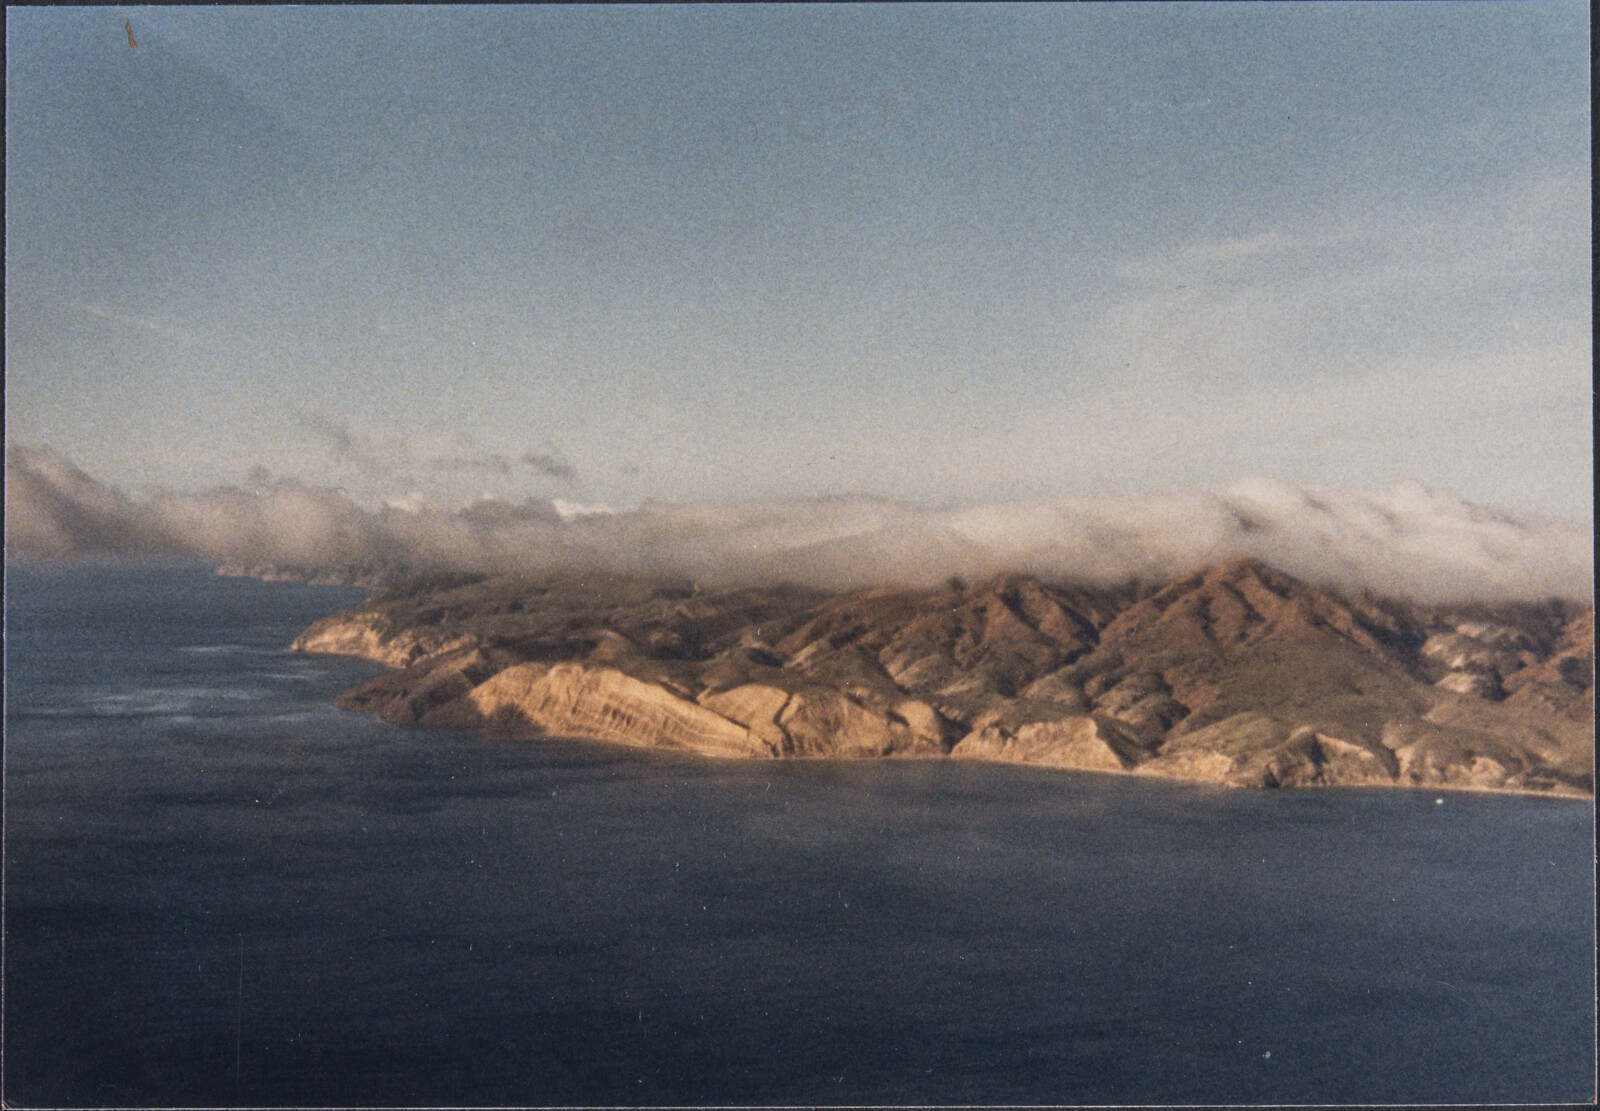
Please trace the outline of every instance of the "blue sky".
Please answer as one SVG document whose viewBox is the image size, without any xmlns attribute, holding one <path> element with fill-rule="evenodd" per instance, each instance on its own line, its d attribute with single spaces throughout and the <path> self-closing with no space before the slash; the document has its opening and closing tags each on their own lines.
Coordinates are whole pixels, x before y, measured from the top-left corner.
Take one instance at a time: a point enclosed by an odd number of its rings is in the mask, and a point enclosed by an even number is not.
<svg viewBox="0 0 1600 1111">
<path fill-rule="evenodd" d="M 943 506 L 1216 484 L 1250 473 L 1286 482 L 1378 487 L 1413 478 L 1481 503 L 1592 520 L 1589 26 L 1584 4 L 1397 4 L 400 8 L 20 8 L 7 13 L 7 437 L 55 449 L 98 478 L 134 492 L 294 480 L 343 488 L 360 502 L 453 505 L 482 494 L 612 504 L 861 495 Z"/>
</svg>

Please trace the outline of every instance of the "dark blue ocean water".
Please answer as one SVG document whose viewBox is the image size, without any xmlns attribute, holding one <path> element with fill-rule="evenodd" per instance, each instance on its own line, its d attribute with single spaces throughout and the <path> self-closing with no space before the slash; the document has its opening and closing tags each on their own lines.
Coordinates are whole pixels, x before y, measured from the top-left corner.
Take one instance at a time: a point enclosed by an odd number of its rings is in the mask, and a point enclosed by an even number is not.
<svg viewBox="0 0 1600 1111">
<path fill-rule="evenodd" d="M 377 672 L 362 662 L 289 656 L 284 647 L 313 618 L 359 599 L 360 592 L 217 578 L 200 568 L 10 568 L 7 587 L 4 1097 L 7 1105 L 359 1105 L 1586 1101 L 1594 1098 L 1593 806 L 1581 801 L 1390 791 L 1260 793 L 968 763 L 726 763 L 563 741 L 517 741 L 387 725 L 331 709 L 337 692 Z"/>
</svg>

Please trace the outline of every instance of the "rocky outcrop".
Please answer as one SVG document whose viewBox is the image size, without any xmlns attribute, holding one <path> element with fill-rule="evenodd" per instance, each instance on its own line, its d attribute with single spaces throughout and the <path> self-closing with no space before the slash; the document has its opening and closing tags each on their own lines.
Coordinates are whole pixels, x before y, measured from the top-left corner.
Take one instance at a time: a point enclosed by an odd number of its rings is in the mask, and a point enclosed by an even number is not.
<svg viewBox="0 0 1600 1111">
<path fill-rule="evenodd" d="M 438 580 L 401 586 L 310 628 L 294 645 L 300 651 L 353 653 L 399 669 L 345 695 L 341 704 L 399 721 L 509 729 L 739 757 L 954 757 L 1265 787 L 1381 785 L 1593 793 L 1593 620 L 1590 608 L 1569 602 L 1431 610 L 1381 599 L 1343 597 L 1243 559 L 1160 586 L 1094 590 L 1010 575 L 971 589 L 955 581 L 935 591 L 869 591 L 837 596 L 787 587 L 709 592 L 688 583 L 597 577 Z"/>
<path fill-rule="evenodd" d="M 711 756 L 777 756 L 778 748 L 748 728 L 676 694 L 660 684 L 640 681 L 614 668 L 573 663 L 550 665 L 534 663 L 512 666 L 465 693 L 465 700 L 480 721 L 498 725 L 528 725 L 547 733 L 630 744 L 679 748 Z"/>
<path fill-rule="evenodd" d="M 1382 745 L 1348 740 L 1268 714 L 1243 712 L 1175 739 L 1155 757 L 1137 769 L 1143 774 L 1213 782 L 1234 786 L 1270 787 L 1390 785 L 1397 782 L 1398 761 L 1394 752 Z"/>
<path fill-rule="evenodd" d="M 374 660 L 392 667 L 404 667 L 415 662 L 437 659 L 457 649 L 474 646 L 478 639 L 471 634 L 456 634 L 394 627 L 394 622 L 382 614 L 365 613 L 347 619 L 331 618 L 315 623 L 293 643 L 292 650 L 313 653 L 352 655 Z"/>
<path fill-rule="evenodd" d="M 1135 761 L 1124 754 L 1125 746 L 1110 741 L 1104 722 L 1091 717 L 1073 716 L 1054 721 L 1031 722 L 1009 729 L 993 724 L 974 730 L 957 743 L 951 754 L 958 758 L 982 759 L 1096 771 L 1121 772 L 1135 765 Z"/>
</svg>

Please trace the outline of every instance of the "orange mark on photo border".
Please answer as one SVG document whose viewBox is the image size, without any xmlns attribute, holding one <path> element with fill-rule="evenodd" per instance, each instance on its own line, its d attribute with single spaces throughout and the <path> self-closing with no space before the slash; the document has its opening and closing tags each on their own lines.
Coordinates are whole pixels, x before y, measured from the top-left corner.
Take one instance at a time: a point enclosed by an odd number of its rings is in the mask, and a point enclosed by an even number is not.
<svg viewBox="0 0 1600 1111">
<path fill-rule="evenodd" d="M 136 43 L 132 34 L 131 27 L 131 21 L 124 22 L 127 35 L 130 48 L 136 49 Z"/>
</svg>

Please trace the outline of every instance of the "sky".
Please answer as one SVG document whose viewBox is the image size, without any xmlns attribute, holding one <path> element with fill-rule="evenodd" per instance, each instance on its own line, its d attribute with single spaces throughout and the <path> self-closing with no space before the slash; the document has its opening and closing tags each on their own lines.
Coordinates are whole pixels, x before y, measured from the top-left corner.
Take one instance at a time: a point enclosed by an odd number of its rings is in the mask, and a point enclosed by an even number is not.
<svg viewBox="0 0 1600 1111">
<path fill-rule="evenodd" d="M 1589 13 L 1586 4 L 1534 3 L 1063 5 L 14 8 L 7 12 L 6 438 L 137 501 L 178 493 L 327 487 L 360 507 L 457 508 L 481 497 L 582 509 L 864 497 L 928 511 L 1262 483 L 1370 490 L 1439 490 L 1473 505 L 1592 522 Z"/>
</svg>

